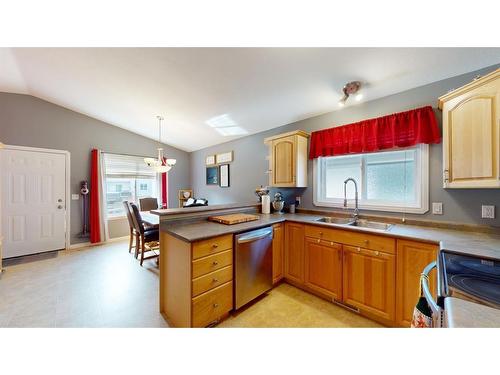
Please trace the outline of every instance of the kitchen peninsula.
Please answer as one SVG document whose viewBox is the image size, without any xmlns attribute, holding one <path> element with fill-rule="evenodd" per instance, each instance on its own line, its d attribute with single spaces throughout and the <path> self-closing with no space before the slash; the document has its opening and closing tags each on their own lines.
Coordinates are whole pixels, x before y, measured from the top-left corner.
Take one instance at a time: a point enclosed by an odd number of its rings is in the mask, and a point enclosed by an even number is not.
<svg viewBox="0 0 500 375">
<path fill-rule="evenodd" d="M 203 327 L 217 324 L 233 310 L 234 278 L 233 260 L 234 256 L 233 235 L 268 226 L 273 226 L 273 280 L 275 284 L 282 281 L 350 309 L 387 326 L 408 328 L 419 292 L 420 274 L 426 265 L 436 260 L 439 249 L 500 259 L 500 234 L 466 230 L 463 226 L 452 229 L 430 226 L 426 223 L 399 224 L 394 219 L 384 218 L 391 226 L 386 230 L 381 230 L 323 222 L 324 212 L 308 212 L 292 214 L 258 214 L 259 220 L 233 225 L 225 225 L 205 220 L 208 216 L 234 212 L 259 213 L 259 203 L 223 205 L 186 209 L 158 210 L 152 212 L 160 216 L 160 310 L 169 323 L 177 327 Z M 445 316 L 454 309 L 445 310 L 443 321 L 448 322 L 461 322 L 461 326 L 468 326 L 462 310 L 460 320 Z M 436 275 L 431 275 L 430 282 L 431 290 L 437 290 Z M 482 326 L 471 315 L 471 325 Z M 496 323 L 500 324 L 500 313 Z M 481 310 L 481 305 L 473 304 Z M 334 214 L 339 217 L 346 215 Z"/>
</svg>

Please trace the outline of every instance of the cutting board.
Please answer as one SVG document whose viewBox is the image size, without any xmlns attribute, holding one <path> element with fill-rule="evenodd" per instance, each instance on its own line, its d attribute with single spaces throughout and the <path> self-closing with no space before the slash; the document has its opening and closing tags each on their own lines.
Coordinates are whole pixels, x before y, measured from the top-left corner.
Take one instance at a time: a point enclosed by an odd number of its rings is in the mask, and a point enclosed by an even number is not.
<svg viewBox="0 0 500 375">
<path fill-rule="evenodd" d="M 257 220 L 259 219 L 259 216 L 255 215 L 247 214 L 227 214 L 229 215 L 213 216 L 209 217 L 208 220 L 228 225 L 231 225 L 246 222 Z"/>
</svg>

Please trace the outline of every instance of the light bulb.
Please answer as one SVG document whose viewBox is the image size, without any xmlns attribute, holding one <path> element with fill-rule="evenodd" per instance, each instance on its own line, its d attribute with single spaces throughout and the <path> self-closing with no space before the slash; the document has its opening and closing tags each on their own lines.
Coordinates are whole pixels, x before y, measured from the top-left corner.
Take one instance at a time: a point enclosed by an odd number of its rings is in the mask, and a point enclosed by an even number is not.
<svg viewBox="0 0 500 375">
<path fill-rule="evenodd" d="M 176 163 L 176 159 L 168 158 L 170 159 L 166 159 L 166 161 L 167 165 L 172 166 L 174 166 Z"/>
<path fill-rule="evenodd" d="M 338 104 L 340 107 L 344 107 L 345 105 L 345 101 L 342 100 L 338 102 Z"/>
</svg>

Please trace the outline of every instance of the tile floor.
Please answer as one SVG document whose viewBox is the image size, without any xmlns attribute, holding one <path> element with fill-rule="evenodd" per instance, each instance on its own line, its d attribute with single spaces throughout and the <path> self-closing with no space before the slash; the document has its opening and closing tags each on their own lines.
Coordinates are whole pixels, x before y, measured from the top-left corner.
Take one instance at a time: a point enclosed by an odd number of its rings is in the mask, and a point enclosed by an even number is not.
<svg viewBox="0 0 500 375">
<path fill-rule="evenodd" d="M 127 242 L 115 242 L 100 246 L 37 255 L 4 262 L 4 271 L 0 277 L 0 327 L 169 327 L 158 311 L 158 270 L 154 260 L 147 261 L 142 268 L 132 255 L 127 253 Z M 218 327 L 379 327 L 378 324 L 286 284 L 281 284 L 260 300 L 222 322 Z"/>
</svg>

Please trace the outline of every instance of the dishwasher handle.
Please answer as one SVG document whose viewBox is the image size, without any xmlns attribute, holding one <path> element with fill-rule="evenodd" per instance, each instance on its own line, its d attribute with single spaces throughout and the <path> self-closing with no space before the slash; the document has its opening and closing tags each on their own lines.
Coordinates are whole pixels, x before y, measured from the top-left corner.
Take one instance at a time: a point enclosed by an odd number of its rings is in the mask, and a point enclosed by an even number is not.
<svg viewBox="0 0 500 375">
<path fill-rule="evenodd" d="M 259 240 L 269 236 L 270 234 L 272 238 L 273 230 L 273 228 L 264 228 L 264 229 L 253 231 L 247 234 L 242 236 L 237 239 L 237 243 L 239 244 L 251 242 Z"/>
<path fill-rule="evenodd" d="M 421 274 L 420 281 L 421 289 L 422 293 L 427 301 L 433 315 L 433 322 L 437 323 L 437 327 L 442 327 L 442 321 L 443 309 L 437 304 L 432 295 L 430 291 L 429 284 L 429 275 L 432 270 L 437 267 L 437 262 L 433 261 L 427 265 L 424 269 Z"/>
</svg>

